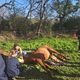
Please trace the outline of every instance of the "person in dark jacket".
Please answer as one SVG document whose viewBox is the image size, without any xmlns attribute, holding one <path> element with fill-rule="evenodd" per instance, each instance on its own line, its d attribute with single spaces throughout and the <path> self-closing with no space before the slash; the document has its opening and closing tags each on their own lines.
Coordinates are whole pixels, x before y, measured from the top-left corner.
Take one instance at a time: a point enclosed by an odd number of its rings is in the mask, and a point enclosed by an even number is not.
<svg viewBox="0 0 80 80">
<path fill-rule="evenodd" d="M 5 70 L 5 62 L 1 54 L 0 55 L 0 80 L 8 80 Z"/>
<path fill-rule="evenodd" d="M 20 66 L 19 63 L 18 59 L 15 57 L 8 55 L 3 54 L 6 52 L 1 50 L 0 51 L 0 80 L 15 80 L 17 79 L 15 77 L 19 75 L 20 72 L 19 67 Z M 7 79 L 7 78 L 8 78 L 9 79 Z"/>
<path fill-rule="evenodd" d="M 78 38 L 79 43 L 78 46 L 78 51 L 80 51 L 80 29 L 78 29 L 76 33 L 76 35 Z"/>
<path fill-rule="evenodd" d="M 18 59 L 14 57 L 10 57 L 12 58 L 8 58 L 6 62 L 7 66 L 7 74 L 9 79 L 12 80 L 10 79 L 15 80 L 16 80 L 16 75 L 17 77 L 20 73 L 19 66 L 20 65 Z"/>
</svg>

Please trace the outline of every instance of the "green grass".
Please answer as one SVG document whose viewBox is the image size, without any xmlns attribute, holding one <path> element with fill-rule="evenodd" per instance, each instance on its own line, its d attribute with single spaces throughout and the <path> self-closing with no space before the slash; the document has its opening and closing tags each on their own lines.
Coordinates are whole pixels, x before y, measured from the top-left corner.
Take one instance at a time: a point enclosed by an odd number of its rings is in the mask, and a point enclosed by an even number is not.
<svg viewBox="0 0 80 80">
<path fill-rule="evenodd" d="M 25 50 L 31 49 L 35 49 L 42 45 L 47 44 L 51 46 L 55 49 L 64 54 L 68 55 L 69 57 L 69 59 L 66 65 L 62 66 L 53 66 L 52 68 L 54 69 L 51 71 L 52 73 L 52 77 L 54 78 L 51 78 L 49 73 L 47 73 L 39 66 L 32 66 L 34 65 L 30 66 L 26 65 L 22 65 L 22 74 L 20 75 L 25 76 L 26 79 L 20 79 L 23 80 L 80 80 L 80 53 L 77 52 L 78 41 L 76 39 L 66 38 L 40 38 L 42 39 L 27 40 L 20 39 L 18 40 L 12 41 L 14 40 L 7 40 L 3 42 L 2 40 L 0 43 L 0 48 L 2 48 L 7 51 L 9 51 L 12 47 L 14 42 L 20 43 L 19 44 L 22 48 L 23 49 L 27 49 Z M 56 70 L 54 70 L 55 67 Z"/>
</svg>

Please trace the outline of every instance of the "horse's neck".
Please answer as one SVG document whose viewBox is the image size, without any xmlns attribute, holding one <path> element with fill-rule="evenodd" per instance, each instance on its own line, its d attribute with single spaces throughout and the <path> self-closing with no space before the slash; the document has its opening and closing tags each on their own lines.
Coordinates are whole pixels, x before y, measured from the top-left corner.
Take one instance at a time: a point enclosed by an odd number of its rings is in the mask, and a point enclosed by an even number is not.
<svg viewBox="0 0 80 80">
<path fill-rule="evenodd" d="M 26 64 L 30 63 L 30 59 L 32 59 L 28 56 L 25 56 L 23 57 L 24 61 L 25 65 Z"/>
</svg>

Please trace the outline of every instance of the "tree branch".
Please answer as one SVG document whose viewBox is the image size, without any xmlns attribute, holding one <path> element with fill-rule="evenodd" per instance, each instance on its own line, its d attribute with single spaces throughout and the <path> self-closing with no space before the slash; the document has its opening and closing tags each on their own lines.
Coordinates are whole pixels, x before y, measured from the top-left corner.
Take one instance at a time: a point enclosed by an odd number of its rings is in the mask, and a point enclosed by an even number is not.
<svg viewBox="0 0 80 80">
<path fill-rule="evenodd" d="M 2 4 L 0 7 L 0 8 L 5 7 L 8 5 L 11 5 L 9 4 L 13 1 L 10 1 L 10 2 Z"/>
</svg>

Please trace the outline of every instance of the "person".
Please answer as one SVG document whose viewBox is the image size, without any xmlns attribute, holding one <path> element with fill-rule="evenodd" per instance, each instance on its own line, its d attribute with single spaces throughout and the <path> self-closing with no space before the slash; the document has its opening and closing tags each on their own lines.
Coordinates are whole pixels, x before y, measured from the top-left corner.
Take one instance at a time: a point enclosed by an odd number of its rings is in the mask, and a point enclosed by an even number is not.
<svg viewBox="0 0 80 80">
<path fill-rule="evenodd" d="M 16 54 L 21 55 L 22 55 L 22 48 L 18 45 L 20 44 L 15 43 L 12 48 L 13 52 L 14 50 Z"/>
<path fill-rule="evenodd" d="M 20 65 L 19 61 L 16 59 L 18 58 L 12 57 L 8 58 L 7 58 L 6 62 L 7 70 L 6 68 L 7 72 L 7 75 L 9 80 L 16 80 L 16 75 L 17 77 L 20 73 L 19 65 Z"/>
<path fill-rule="evenodd" d="M 78 45 L 78 50 L 80 53 L 80 29 L 78 29 L 76 33 L 76 35 L 78 39 L 79 44 Z"/>
<path fill-rule="evenodd" d="M 15 55 L 13 51 L 11 52 L 10 50 L 10 54 L 6 54 L 8 53 L 4 51 L 5 50 L 0 49 L 0 80 L 16 80 L 16 75 L 17 77 L 20 73 L 20 68 L 19 70 L 20 64 L 20 63 L 16 57 L 17 56 L 13 56 Z M 12 52 L 13 52 L 13 53 L 12 54 Z"/>
<path fill-rule="evenodd" d="M 8 80 L 8 79 L 5 69 L 6 67 L 5 62 L 1 54 L 0 55 L 0 80 Z"/>
<path fill-rule="evenodd" d="M 16 43 L 13 45 L 13 48 L 11 49 L 11 54 L 13 57 L 16 56 L 20 63 L 20 60 L 22 60 L 22 56 L 28 56 L 28 53 L 31 53 L 32 51 L 26 51 L 26 50 L 22 50 L 22 48 L 19 46 L 19 44 Z M 23 63 L 22 61 L 21 63 Z M 21 58 L 21 59 L 20 58 Z"/>
<path fill-rule="evenodd" d="M 14 57 L 17 58 L 20 63 L 24 63 L 23 57 L 22 54 L 23 56 L 22 48 L 19 46 L 20 45 L 15 43 L 12 48 L 10 52 L 10 57 Z"/>
<path fill-rule="evenodd" d="M 11 49 L 8 57 L 6 61 L 7 69 L 7 73 L 9 80 L 16 80 L 16 76 L 17 78 L 20 73 L 20 63 L 24 63 L 24 60 L 22 55 L 22 51 L 21 47 L 17 44 L 14 44 L 12 49 Z"/>
</svg>

